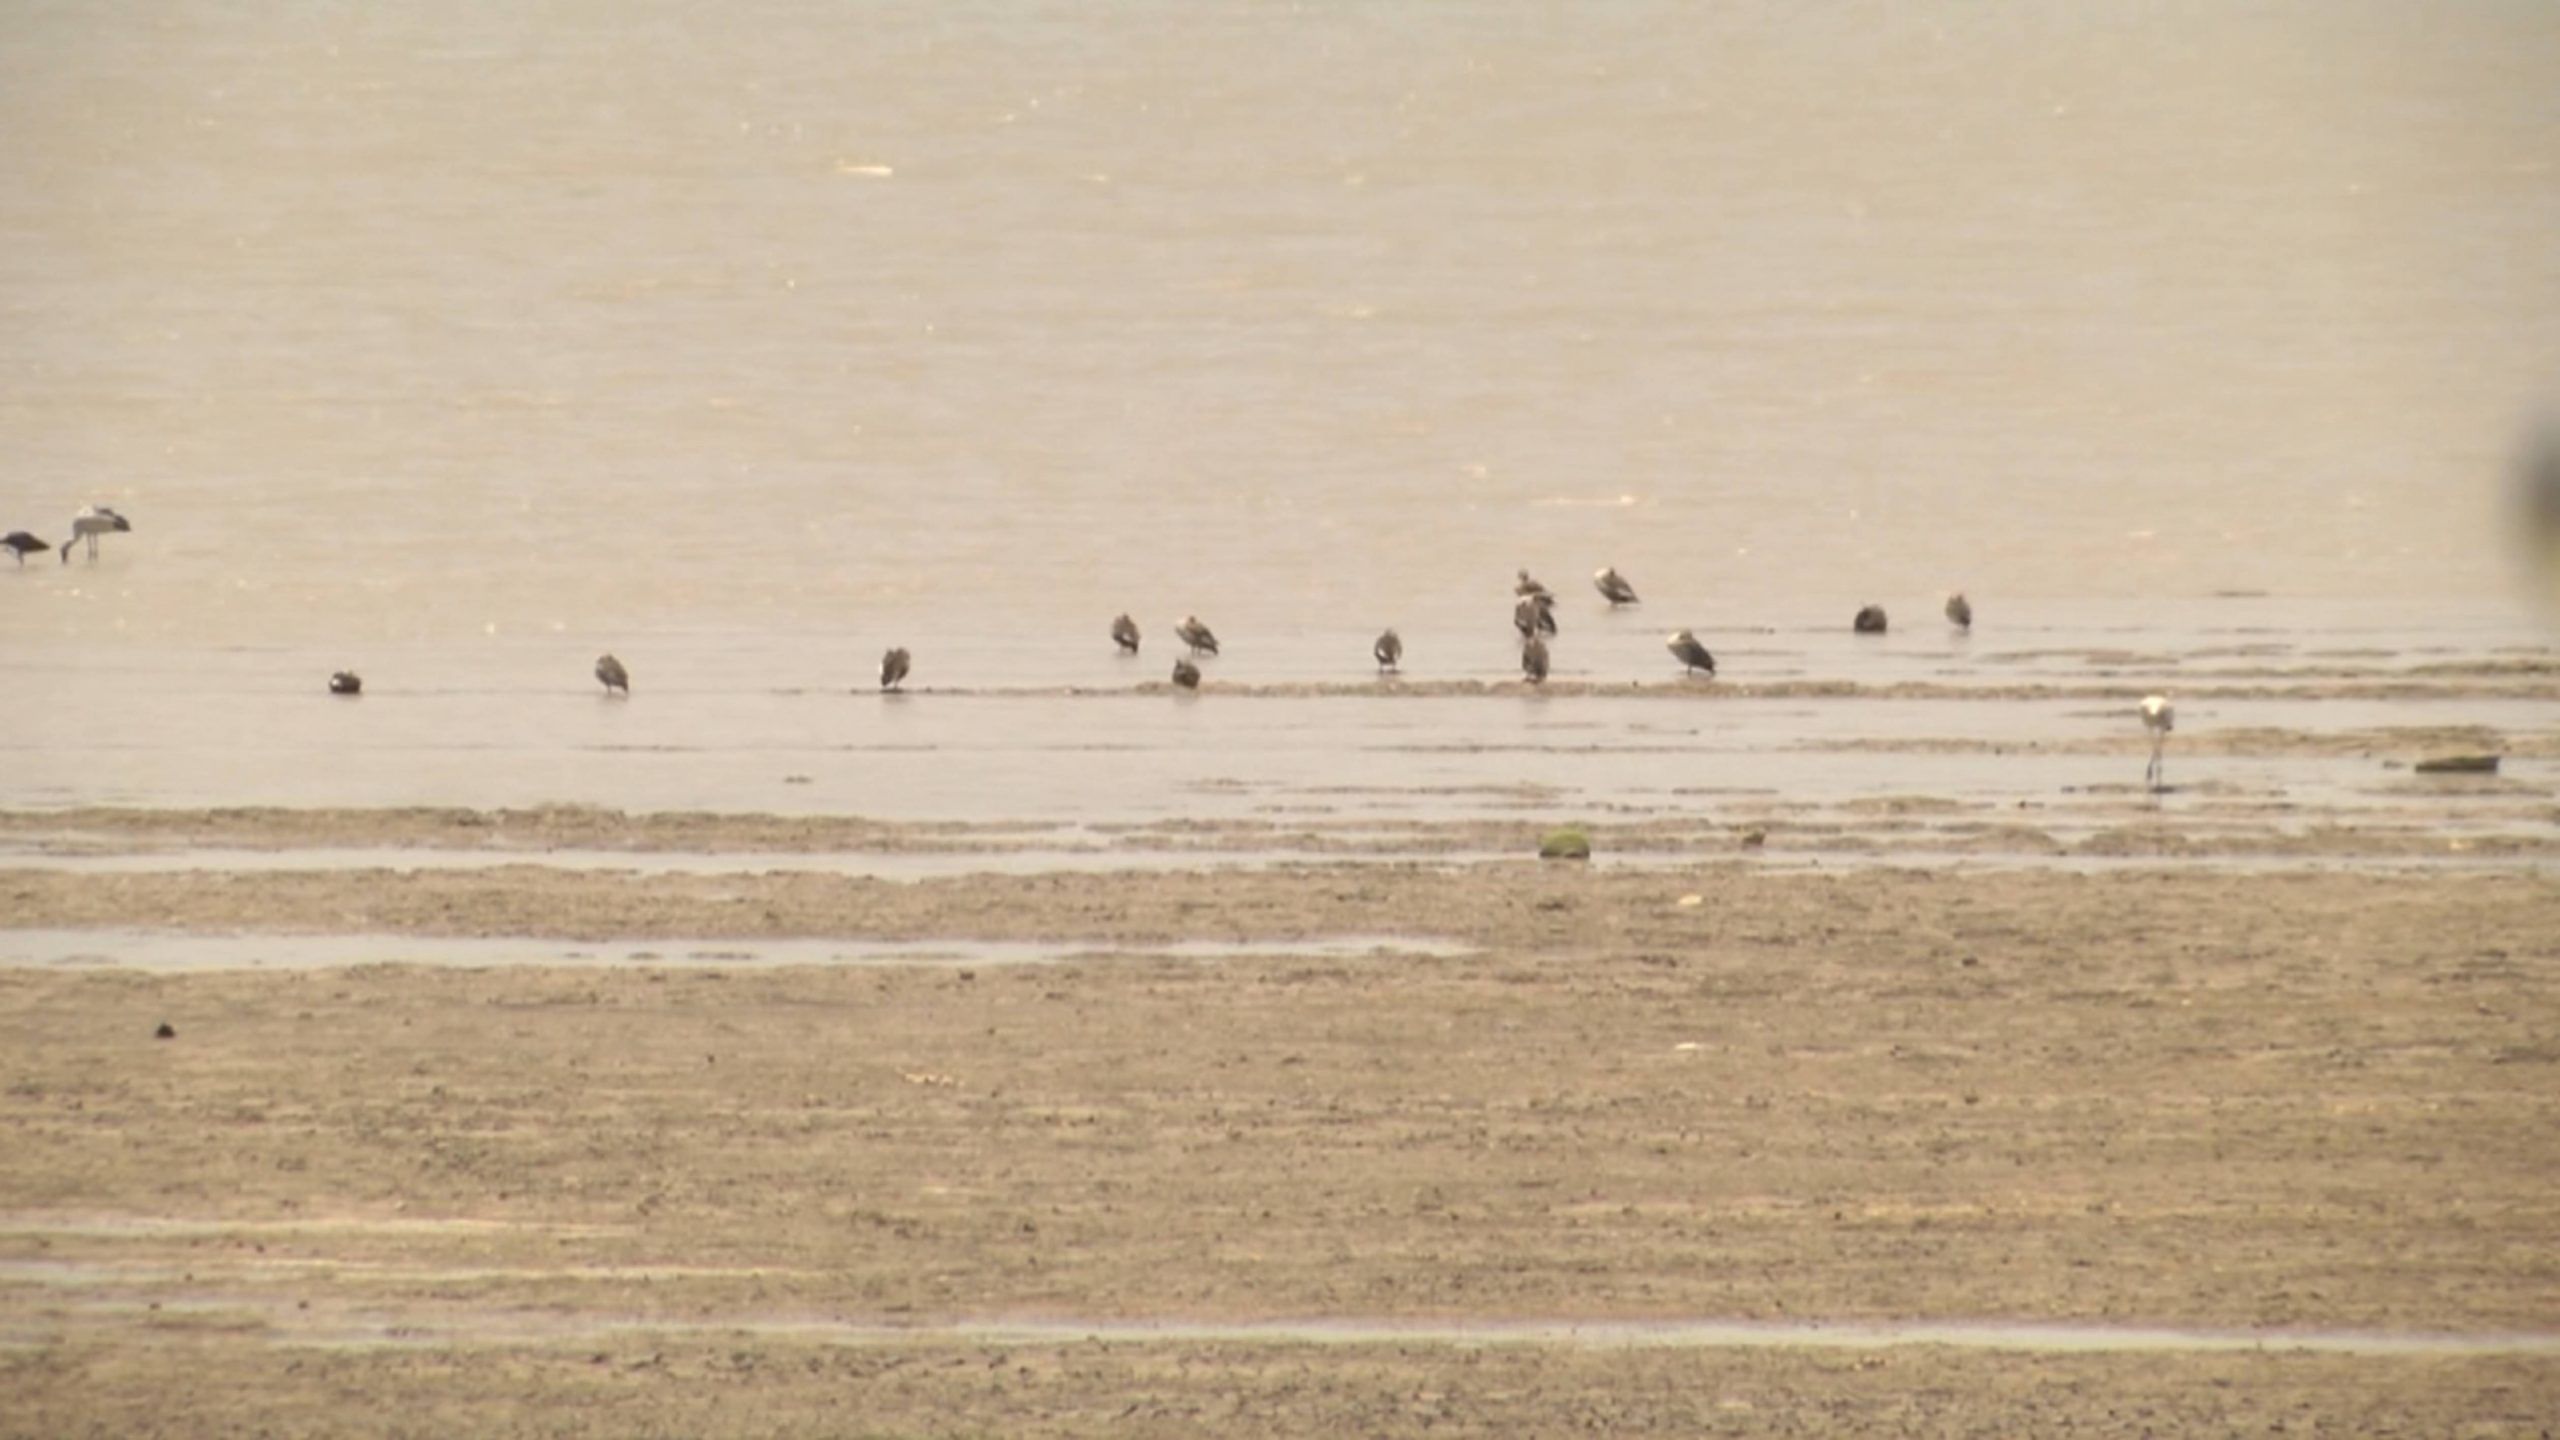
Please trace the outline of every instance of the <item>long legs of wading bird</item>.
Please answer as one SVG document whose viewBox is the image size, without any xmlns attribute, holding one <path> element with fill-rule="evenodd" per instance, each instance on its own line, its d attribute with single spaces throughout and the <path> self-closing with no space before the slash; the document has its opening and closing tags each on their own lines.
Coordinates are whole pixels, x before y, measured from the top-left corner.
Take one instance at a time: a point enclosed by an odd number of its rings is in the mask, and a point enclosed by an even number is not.
<svg viewBox="0 0 2560 1440">
<path fill-rule="evenodd" d="M 611 654 L 607 653 L 597 659 L 594 670 L 595 675 L 609 695 L 617 691 L 627 696 L 630 689 L 629 676 L 624 664 Z"/>
<path fill-rule="evenodd" d="M 1710 651 L 1687 628 L 1671 633 L 1667 641 L 1667 647 L 1672 655 L 1684 665 L 1686 674 L 1703 670 L 1710 678 L 1716 674 L 1716 663 Z"/>
<path fill-rule="evenodd" d="M 72 534 L 61 547 L 61 560 L 68 563 L 74 543 L 84 542 L 88 558 L 95 559 L 98 553 L 98 537 L 106 533 L 129 532 L 132 528 L 130 522 L 109 506 L 93 505 L 84 508 L 74 516 L 71 524 Z"/>
<path fill-rule="evenodd" d="M 884 653 L 880 671 L 880 687 L 886 691 L 896 691 L 910 672 L 911 658 L 909 651 L 902 647 L 893 647 Z"/>
<path fill-rule="evenodd" d="M 1542 684 L 1549 674 L 1550 664 L 1550 652 L 1545 640 L 1534 633 L 1526 637 L 1522 648 L 1521 665 L 1525 679 L 1532 684 Z"/>
<path fill-rule="evenodd" d="M 1373 644 L 1373 655 L 1381 672 L 1393 672 L 1398 669 L 1403 651 L 1403 643 L 1395 630 L 1390 627 L 1380 635 Z"/>
<path fill-rule="evenodd" d="M 1219 653 L 1219 643 L 1213 632 L 1195 616 L 1187 616 L 1176 628 L 1177 637 L 1184 641 L 1194 655 L 1205 653 L 1213 656 Z"/>
<path fill-rule="evenodd" d="M 1523 597 L 1549 594 L 1548 589 L 1524 568 L 1517 571 L 1517 582 L 1515 586 L 1515 595 Z"/>
<path fill-rule="evenodd" d="M 1198 667 L 1188 659 L 1177 657 L 1172 670 L 1171 678 L 1175 685 L 1186 690 L 1197 690 L 1201 680 L 1201 673 Z"/>
<path fill-rule="evenodd" d="M 1969 630 L 1973 621 L 1973 611 L 1969 601 L 1962 591 L 1950 593 L 1944 604 L 1944 613 L 1949 622 L 1960 629 Z"/>
<path fill-rule="evenodd" d="M 1121 653 L 1133 655 L 1140 650 L 1140 632 L 1135 620 L 1128 614 L 1124 613 L 1117 616 L 1111 625 L 1111 636 Z"/>
<path fill-rule="evenodd" d="M 5 545 L 14 555 L 19 565 L 23 567 L 26 555 L 33 553 L 41 553 L 54 547 L 26 530 L 9 531 L 5 537 L 0 537 L 0 545 Z"/>
<path fill-rule="evenodd" d="M 1551 636 L 1559 633 L 1551 595 L 1544 591 L 1524 596 L 1515 603 L 1514 618 L 1515 627 L 1524 638 L 1542 633 Z"/>
<path fill-rule="evenodd" d="M 2174 727 L 2175 715 L 2174 705 L 2166 695 L 2156 694 L 2145 697 L 2140 704 L 2140 714 L 2153 743 L 2146 775 L 2146 785 L 2155 795 L 2164 788 L 2164 750 L 2167 739 Z"/>
<path fill-rule="evenodd" d="M 1859 610 L 1853 620 L 1853 631 L 1862 634 L 1885 634 L 1888 627 L 1887 613 L 1881 605 L 1869 604 Z"/>
<path fill-rule="evenodd" d="M 1595 572 L 1594 585 L 1613 608 L 1621 606 L 1639 603 L 1637 595 L 1631 584 L 1611 566 Z"/>
</svg>

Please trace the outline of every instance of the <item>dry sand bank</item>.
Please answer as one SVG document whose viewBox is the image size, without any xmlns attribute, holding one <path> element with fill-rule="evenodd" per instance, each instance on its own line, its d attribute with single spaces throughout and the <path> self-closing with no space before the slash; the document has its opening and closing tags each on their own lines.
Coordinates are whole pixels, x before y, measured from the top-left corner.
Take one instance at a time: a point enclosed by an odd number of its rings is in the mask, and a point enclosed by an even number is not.
<svg viewBox="0 0 2560 1440">
<path fill-rule="evenodd" d="M 1972 1318 L 2476 1332 L 2559 1328 L 2560 888 L 2546 875 L 1772 873 L 1737 864 L 1634 873 L 1518 863 L 877 881 L 811 874 L 646 877 L 511 864 L 473 872 L 6 876 L 15 924 L 471 936 L 1018 938 L 1116 943 L 1405 934 L 1467 941 L 1466 957 L 1109 959 L 1038 968 L 459 970 L 394 965 L 287 974 L 0 973 L 0 1041 L 14 1062 L 0 1110 L 0 1310 L 12 1435 L 265 1427 L 275 1433 L 809 1432 L 1119 1434 L 1731 1429 L 1743 1433 L 2144 1433 L 2298 1425 L 2519 1434 L 2560 1407 L 2560 1361 L 2545 1355 L 2450 1357 L 1582 1352 L 1422 1343 L 825 1344 L 775 1324 L 1062 1317 Z M 445 827 L 431 817 L 187 817 L 288 843 Z M 742 833 L 812 843 L 796 822 L 746 819 Z M 554 834 L 629 822 L 575 811 Z"/>
</svg>

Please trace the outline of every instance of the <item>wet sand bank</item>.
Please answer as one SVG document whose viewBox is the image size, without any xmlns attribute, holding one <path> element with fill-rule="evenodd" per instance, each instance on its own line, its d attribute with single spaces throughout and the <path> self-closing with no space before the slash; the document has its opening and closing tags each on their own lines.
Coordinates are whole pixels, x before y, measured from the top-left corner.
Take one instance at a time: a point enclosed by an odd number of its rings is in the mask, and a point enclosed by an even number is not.
<svg viewBox="0 0 2560 1440">
<path fill-rule="evenodd" d="M 2489 1336 L 2560 1329 L 2560 1210 L 2548 1187 L 2560 1125 L 2560 886 L 2534 865 L 2475 874 L 1773 870 L 1733 861 L 1634 871 L 1514 862 L 1324 864 L 1241 871 L 946 876 L 901 882 L 809 873 L 655 875 L 548 867 L 532 856 L 475 871 L 5 873 L 15 924 L 100 932 L 105 967 L 0 972 L 0 1041 L 17 1060 L 0 1112 L 16 1158 L 0 1175 L 0 1334 L 18 1434 L 128 1433 L 157 1409 L 288 1434 L 344 1431 L 348 1397 L 469 1428 L 608 1433 L 672 1415 L 698 1433 L 823 1432 L 857 1375 L 888 1433 L 1423 1433 L 1436 1428 L 2005 1433 L 2070 1424 L 2094 1434 L 2293 1423 L 2501 1432 L 2560 1403 L 2552 1355 L 2060 1354 L 1891 1346 L 1867 1354 L 1614 1350 L 1417 1335 L 1314 1345 L 1286 1325 L 1940 1322 L 2259 1331 Z M 307 846 L 531 829 L 580 844 L 868 843 L 868 828 L 757 818 L 290 814 L 81 817 L 92 833 Z M 730 967 L 673 953 L 686 937 L 1073 943 L 1063 964 Z M 113 965 L 113 930 L 138 918 L 254 951 L 261 933 L 347 949 L 337 969 L 146 974 Z M 362 935 L 522 941 L 529 961 L 501 966 L 366 963 Z M 1438 952 L 1149 954 L 1163 943 L 1316 941 L 1407 936 Z M 1041 1319 L 1207 1327 L 1086 1340 L 975 1329 Z M 668 963 L 566 964 L 569 949 L 606 940 L 663 945 Z M 848 1338 L 898 1325 L 931 1331 L 902 1346 Z"/>
</svg>

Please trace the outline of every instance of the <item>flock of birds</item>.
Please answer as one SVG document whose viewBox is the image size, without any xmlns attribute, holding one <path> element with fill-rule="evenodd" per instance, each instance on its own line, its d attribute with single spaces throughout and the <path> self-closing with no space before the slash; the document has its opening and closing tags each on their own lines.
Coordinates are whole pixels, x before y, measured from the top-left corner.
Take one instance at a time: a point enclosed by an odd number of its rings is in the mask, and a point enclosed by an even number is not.
<svg viewBox="0 0 2560 1440">
<path fill-rule="evenodd" d="M 1524 568 L 1517 571 L 1512 621 L 1519 638 L 1521 671 L 1528 684 L 1542 684 L 1550 673 L 1552 654 L 1549 641 L 1559 635 L 1554 593 Z M 94 561 L 101 535 L 132 531 L 131 523 L 113 508 L 102 504 L 84 507 L 72 518 L 70 535 L 59 547 L 64 563 L 82 545 Z M 1183 690 L 1198 690 L 1202 677 L 1197 658 L 1219 654 L 1217 635 L 1196 616 L 1186 616 L 1174 630 L 1189 652 L 1174 661 L 1170 679 Z M 2174 706 L 2166 695 L 2153 694 L 2140 701 L 2140 715 L 2153 743 L 2145 783 L 2156 794 L 2165 788 L 2163 761 L 2167 737 L 2174 727 Z M 1683 628 L 1668 635 L 1665 646 L 1687 676 L 1715 676 L 1716 658 L 1691 630 Z M 1633 585 L 1612 566 L 1595 571 L 1592 584 L 1613 609 L 1641 603 Z M 912 671 L 912 654 L 904 647 L 892 647 L 883 655 L 878 679 L 882 691 L 897 692 Z M 1398 673 L 1405 647 L 1397 631 L 1389 627 L 1374 640 L 1371 653 L 1381 674 Z M 630 675 L 624 663 L 610 653 L 599 656 L 593 672 L 608 694 L 630 695 Z M 1123 612 L 1111 622 L 1110 636 L 1121 653 L 1134 656 L 1141 649 L 1141 629 L 1131 615 Z M 31 532 L 15 530 L 0 538 L 23 568 L 26 556 L 55 548 Z M 1890 620 L 1883 606 L 1868 603 L 1855 613 L 1851 627 L 1859 634 L 1886 634 Z M 1947 596 L 1942 611 L 1952 626 L 1969 631 L 1974 618 L 1971 603 L 1961 591 Z M 363 679 L 350 669 L 332 674 L 327 689 L 337 695 L 361 695 Z"/>
<path fill-rule="evenodd" d="M 1518 571 L 1512 622 L 1519 636 L 1522 675 L 1532 685 L 1545 682 L 1553 659 L 1548 641 L 1559 634 L 1554 593 L 1525 569 Z M 1218 636 L 1195 615 L 1187 615 L 1174 629 L 1188 653 L 1175 659 L 1170 678 L 1177 687 L 1196 691 L 1203 677 L 1197 659 L 1219 654 Z M 1684 675 L 1716 675 L 1716 658 L 1690 629 L 1680 629 L 1668 636 L 1666 648 L 1682 665 Z M 1595 573 L 1592 583 L 1613 608 L 1640 603 L 1636 590 L 1626 578 L 1611 566 Z M 878 685 L 885 692 L 898 692 L 913 668 L 910 650 L 894 646 L 882 656 Z M 1372 656 L 1381 674 L 1398 673 L 1405 645 L 1397 631 L 1389 627 L 1372 642 Z M 627 667 L 609 652 L 597 659 L 594 673 L 608 694 L 628 696 L 631 687 Z M 1108 633 L 1121 654 L 1135 656 L 1142 648 L 1142 631 L 1132 615 L 1122 612 L 1112 620 Z M 1869 604 L 1856 613 L 1852 627 L 1859 633 L 1884 633 L 1889 621 L 1883 607 Z M 1969 629 L 1974 615 L 1969 600 L 1960 592 L 1948 596 L 1943 613 L 1959 629 Z M 331 678 L 332 693 L 358 694 L 363 682 L 353 672 L 341 671 Z"/>
<path fill-rule="evenodd" d="M 1522 674 L 1531 685 L 1545 682 L 1553 658 L 1547 640 L 1559 634 L 1553 591 L 1521 568 L 1514 590 L 1513 625 L 1519 636 Z M 1170 678 L 1179 688 L 1196 691 L 1203 677 L 1196 659 L 1219 654 L 1219 642 L 1213 630 L 1195 615 L 1187 615 L 1174 629 L 1189 653 L 1175 659 Z M 2166 740 L 2174 725 L 2174 706 L 2166 695 L 2153 694 L 2140 701 L 2140 715 L 2153 744 L 2145 782 L 2155 795 L 2165 789 L 2164 754 Z M 1682 665 L 1684 675 L 1716 674 L 1716 658 L 1690 629 L 1671 632 L 1665 646 Z M 1596 571 L 1592 583 L 1613 609 L 1640 603 L 1633 585 L 1612 566 Z M 905 647 L 893 647 L 882 656 L 879 685 L 884 692 L 897 692 L 911 671 L 912 655 Z M 1382 675 L 1398 672 L 1405 646 L 1396 629 L 1388 628 L 1373 641 L 1372 655 Z M 597 658 L 594 674 L 609 695 L 629 695 L 628 668 L 609 652 Z M 1122 612 L 1111 622 L 1109 634 L 1121 654 L 1135 656 L 1142 647 L 1142 631 L 1132 615 Z M 1859 634 L 1886 634 L 1890 618 L 1882 605 L 1868 604 L 1854 615 L 1851 628 Z M 1969 631 L 1975 614 L 1963 592 L 1953 592 L 1944 600 L 1943 615 L 1956 628 Z M 333 693 L 357 693 L 362 683 L 348 671 L 332 679 Z"/>
</svg>

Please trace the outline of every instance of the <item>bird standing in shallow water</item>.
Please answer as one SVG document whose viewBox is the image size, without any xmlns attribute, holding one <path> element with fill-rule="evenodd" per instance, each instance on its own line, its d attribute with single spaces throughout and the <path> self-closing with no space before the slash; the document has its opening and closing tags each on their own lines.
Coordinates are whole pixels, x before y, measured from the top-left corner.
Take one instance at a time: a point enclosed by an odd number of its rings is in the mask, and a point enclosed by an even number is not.
<svg viewBox="0 0 2560 1440">
<path fill-rule="evenodd" d="M 2165 694 L 2154 694 L 2143 699 L 2140 704 L 2141 718 L 2152 739 L 2152 751 L 2146 774 L 2146 784 L 2153 793 L 2159 793 L 2164 787 L 2164 752 L 2166 740 L 2174 727 L 2175 717 L 2174 705 Z"/>
<path fill-rule="evenodd" d="M 0 537 L 0 544 L 5 544 L 14 554 L 22 568 L 27 554 L 43 552 L 52 548 L 51 544 L 28 532 L 21 530 L 8 532 L 5 537 Z"/>
<path fill-rule="evenodd" d="M 1972 608 L 1966 596 L 1960 591 L 1949 594 L 1943 610 L 1946 617 L 1957 628 L 1969 630 L 1973 620 Z"/>
<path fill-rule="evenodd" d="M 1515 595 L 1524 597 L 1529 596 L 1545 595 L 1549 593 L 1547 587 L 1532 576 L 1530 572 L 1524 568 L 1517 571 L 1517 582 L 1515 586 Z"/>
<path fill-rule="evenodd" d="M 1381 671 L 1393 672 L 1398 669 L 1403 649 L 1403 643 L 1395 630 L 1391 628 L 1383 632 L 1373 644 L 1373 655 Z"/>
<path fill-rule="evenodd" d="M 110 507 L 101 504 L 84 507 L 72 520 L 72 536 L 61 546 L 61 559 L 68 564 L 75 543 L 85 541 L 87 555 L 94 560 L 98 553 L 98 537 L 107 533 L 132 531 L 130 522 Z"/>
<path fill-rule="evenodd" d="M 1542 637 L 1532 634 L 1527 637 L 1522 649 L 1521 664 L 1524 676 L 1530 684 L 1542 684 L 1548 675 L 1550 667 L 1550 655 L 1549 648 Z"/>
<path fill-rule="evenodd" d="M 1195 616 L 1186 616 L 1177 629 L 1176 633 L 1195 655 L 1203 653 L 1214 655 L 1219 654 L 1219 643 L 1213 632 Z"/>
<path fill-rule="evenodd" d="M 1197 690 L 1201 680 L 1201 673 L 1198 667 L 1187 659 L 1177 657 L 1172 672 L 1172 680 L 1175 685 L 1187 690 Z"/>
<path fill-rule="evenodd" d="M 1541 633 L 1552 636 L 1559 632 L 1554 613 L 1552 596 L 1548 592 L 1540 591 L 1522 596 L 1515 605 L 1514 618 L 1515 627 L 1525 639 Z"/>
<path fill-rule="evenodd" d="M 1611 566 L 1597 571 L 1594 577 L 1594 585 L 1612 607 L 1639 603 L 1637 595 L 1631 584 Z"/>
<path fill-rule="evenodd" d="M 340 670 L 331 676 L 328 687 L 332 695 L 351 696 L 361 694 L 363 682 L 356 673 L 348 670 Z"/>
<path fill-rule="evenodd" d="M 910 672 L 911 658 L 909 651 L 902 647 L 893 647 L 884 653 L 880 673 L 880 685 L 883 690 L 896 690 Z"/>
<path fill-rule="evenodd" d="M 622 663 L 609 652 L 597 658 L 594 672 L 596 677 L 604 686 L 608 694 L 618 691 L 627 695 L 630 689 L 628 672 Z"/>
<path fill-rule="evenodd" d="M 1116 617 L 1111 626 L 1111 636 L 1118 647 L 1124 654 L 1136 654 L 1140 647 L 1140 631 L 1135 621 L 1129 614 L 1123 613 Z"/>
<path fill-rule="evenodd" d="M 1853 629 L 1860 634 L 1882 634 L 1887 632 L 1888 624 L 1886 612 L 1880 605 L 1868 604 L 1858 611 L 1853 622 Z"/>
<path fill-rule="evenodd" d="M 1689 629 L 1681 629 L 1668 636 L 1667 647 L 1691 674 L 1702 669 L 1710 678 L 1716 673 L 1716 664 L 1713 656 Z"/>
</svg>

